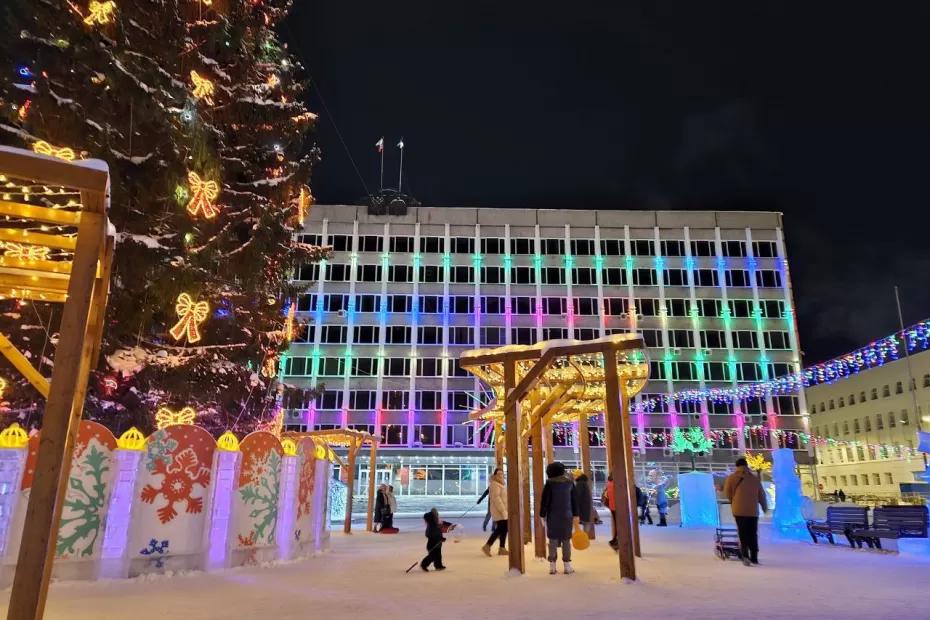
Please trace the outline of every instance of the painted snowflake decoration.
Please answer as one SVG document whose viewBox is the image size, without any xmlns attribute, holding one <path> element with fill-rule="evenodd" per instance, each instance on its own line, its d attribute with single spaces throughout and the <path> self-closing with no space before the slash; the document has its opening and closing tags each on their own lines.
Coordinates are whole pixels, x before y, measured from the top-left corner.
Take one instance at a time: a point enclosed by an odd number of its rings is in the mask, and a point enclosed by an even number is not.
<svg viewBox="0 0 930 620">
<path fill-rule="evenodd" d="M 164 476 L 158 489 L 149 483 L 143 488 L 140 497 L 143 502 L 151 504 L 160 494 L 166 502 L 156 513 L 162 523 L 167 523 L 174 519 L 178 513 L 174 504 L 185 503 L 187 514 L 201 513 L 203 509 L 203 497 L 194 497 L 195 486 L 201 486 L 205 491 L 210 481 L 210 468 L 202 465 L 193 449 L 187 448 L 175 455 L 167 464 L 163 458 L 158 458 L 150 470 Z"/>
</svg>

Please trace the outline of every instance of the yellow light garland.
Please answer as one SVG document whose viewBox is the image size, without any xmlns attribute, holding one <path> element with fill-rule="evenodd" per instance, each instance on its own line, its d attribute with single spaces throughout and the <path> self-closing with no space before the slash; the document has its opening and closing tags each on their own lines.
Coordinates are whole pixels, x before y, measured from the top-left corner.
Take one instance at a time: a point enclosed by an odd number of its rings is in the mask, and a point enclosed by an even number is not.
<svg viewBox="0 0 930 620">
<path fill-rule="evenodd" d="M 113 0 L 107 0 L 103 2 L 96 0 L 91 0 L 88 7 L 88 14 L 83 21 L 85 25 L 101 24 L 101 25 L 110 23 L 113 19 L 114 13 L 117 6 Z"/>
<path fill-rule="evenodd" d="M 205 218 L 210 219 L 214 218 L 218 212 L 212 201 L 218 197 L 219 193 L 219 187 L 216 181 L 211 180 L 207 181 L 202 179 L 197 173 L 190 171 L 188 177 L 191 198 L 186 207 L 189 214 L 196 217 L 201 210 Z"/>
<path fill-rule="evenodd" d="M 33 144 L 33 151 L 38 154 L 46 155 L 58 158 L 67 161 L 72 161 L 76 159 L 76 155 L 73 149 L 69 147 L 56 147 L 43 140 L 40 140 Z"/>
<path fill-rule="evenodd" d="M 196 411 L 191 407 L 186 407 L 176 412 L 166 407 L 162 407 L 156 413 L 156 426 L 159 430 L 169 426 L 178 425 L 189 425 L 193 424 L 196 418 Z"/>
<path fill-rule="evenodd" d="M 213 101 L 212 97 L 215 88 L 213 82 L 208 79 L 201 76 L 195 70 L 191 70 L 190 76 L 194 86 L 193 87 L 192 93 L 195 98 L 202 100 L 209 105 L 213 105 Z"/>
<path fill-rule="evenodd" d="M 303 226 L 305 222 L 305 219 L 308 214 L 313 203 L 313 197 L 308 186 L 304 185 L 300 187 L 300 194 L 298 200 L 298 220 L 300 225 Z"/>
<path fill-rule="evenodd" d="M 198 328 L 199 324 L 206 320 L 209 310 L 209 304 L 205 301 L 195 302 L 189 294 L 182 293 L 177 297 L 176 310 L 180 320 L 168 331 L 178 341 L 186 338 L 188 342 L 195 343 L 201 340 L 201 335 Z"/>
<path fill-rule="evenodd" d="M 8 384 L 6 380 L 2 378 L 0 378 L 0 399 L 4 398 L 3 397 Z"/>
<path fill-rule="evenodd" d="M 50 253 L 50 248 L 42 246 L 27 245 L 13 242 L 7 242 L 4 244 L 5 250 L 3 255 L 6 257 L 15 258 L 27 261 L 47 260 Z"/>
</svg>

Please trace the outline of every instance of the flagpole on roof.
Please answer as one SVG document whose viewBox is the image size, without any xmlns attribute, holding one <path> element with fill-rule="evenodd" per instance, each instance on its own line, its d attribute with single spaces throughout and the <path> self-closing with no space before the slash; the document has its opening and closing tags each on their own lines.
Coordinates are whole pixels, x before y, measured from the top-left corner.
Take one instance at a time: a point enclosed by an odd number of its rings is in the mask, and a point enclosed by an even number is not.
<svg viewBox="0 0 930 620">
<path fill-rule="evenodd" d="M 379 187 L 379 191 L 383 190 L 384 166 L 384 140 L 383 135 L 376 144 L 376 148 L 377 148 L 380 155 L 380 168 Z"/>
<path fill-rule="evenodd" d="M 403 157 L 404 143 L 402 137 L 396 146 L 400 149 L 400 162 L 399 171 L 398 192 L 400 193 L 402 190 L 402 177 L 403 161 Z"/>
</svg>

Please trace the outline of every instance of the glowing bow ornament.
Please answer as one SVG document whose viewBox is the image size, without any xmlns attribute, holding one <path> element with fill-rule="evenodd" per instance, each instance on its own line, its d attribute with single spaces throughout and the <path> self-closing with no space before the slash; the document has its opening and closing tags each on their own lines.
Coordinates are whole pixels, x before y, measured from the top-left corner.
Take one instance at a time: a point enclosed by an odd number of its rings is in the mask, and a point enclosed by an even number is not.
<svg viewBox="0 0 930 620">
<path fill-rule="evenodd" d="M 50 252 L 50 248 L 42 246 L 26 245 L 13 242 L 8 242 L 4 244 L 5 249 L 4 256 L 7 257 L 20 259 L 26 261 L 30 261 L 47 260 Z"/>
<path fill-rule="evenodd" d="M 177 340 L 187 339 L 191 343 L 197 343 L 201 338 L 198 325 L 208 318 L 209 304 L 205 301 L 195 302 L 189 294 L 183 292 L 177 297 L 176 310 L 180 320 L 170 329 L 169 333 Z"/>
<path fill-rule="evenodd" d="M 192 92 L 193 96 L 198 99 L 202 100 L 209 105 L 213 105 L 212 95 L 214 94 L 214 85 L 212 81 L 199 75 L 196 71 L 192 70 L 190 73 L 191 79 L 194 86 Z"/>
<path fill-rule="evenodd" d="M 113 0 L 109 0 L 102 2 L 95 0 L 91 0 L 88 7 L 88 14 L 83 21 L 86 25 L 101 24 L 106 24 L 111 22 L 117 5 Z"/>
<path fill-rule="evenodd" d="M 205 218 L 211 219 L 217 215 L 218 211 L 212 201 L 218 197 L 219 193 L 219 187 L 216 181 L 204 181 L 196 172 L 188 172 L 188 179 L 190 186 L 190 190 L 191 198 L 187 205 L 187 210 L 191 216 L 196 216 L 201 210 Z"/>
<path fill-rule="evenodd" d="M 69 161 L 73 161 L 76 157 L 74 150 L 68 147 L 56 147 L 45 141 L 41 140 L 33 144 L 34 153 L 46 155 Z"/>
<path fill-rule="evenodd" d="M 196 416 L 196 411 L 191 407 L 186 407 L 176 412 L 168 408 L 162 407 L 156 413 L 156 425 L 158 429 L 162 429 L 168 426 L 177 425 L 189 425 L 194 423 Z"/>
</svg>

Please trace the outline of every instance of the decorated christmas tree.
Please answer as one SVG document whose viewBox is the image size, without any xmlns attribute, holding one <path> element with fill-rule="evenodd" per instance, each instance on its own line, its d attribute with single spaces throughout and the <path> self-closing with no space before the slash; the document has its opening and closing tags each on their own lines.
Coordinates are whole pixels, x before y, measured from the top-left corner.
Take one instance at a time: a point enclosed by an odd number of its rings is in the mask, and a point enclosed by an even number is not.
<svg viewBox="0 0 930 620">
<path fill-rule="evenodd" d="M 704 430 L 699 427 L 689 427 L 686 432 L 677 427 L 674 430 L 671 447 L 673 453 L 677 454 L 688 453 L 690 458 L 692 471 L 696 469 L 695 457 L 710 451 L 713 449 L 713 443 L 705 434 Z"/>
<path fill-rule="evenodd" d="M 290 391 L 276 379 L 281 356 L 299 326 L 294 320 L 296 290 L 289 280 L 295 267 L 321 258 L 326 250 L 295 242 L 293 235 L 313 202 L 307 182 L 317 153 L 306 148 L 306 136 L 315 118 L 301 102 L 300 67 L 277 38 L 273 29 L 290 8 L 289 0 L 106 0 L 9 0 L 2 17 L 4 78 L 0 84 L 0 142 L 55 154 L 101 159 L 109 163 L 112 181 L 110 218 L 118 233 L 102 358 L 92 378 L 85 415 L 119 432 L 133 425 L 151 431 L 157 418 L 190 417 L 216 433 L 229 429 L 240 434 L 280 420 L 280 407 L 289 400 L 303 403 L 312 395 Z M 38 303 L 0 302 L 0 327 L 44 375 L 51 375 L 59 309 Z M 5 392 L 9 408 L 30 425 L 41 425 L 42 398 L 6 366 L 0 367 L 10 384 Z"/>
</svg>

